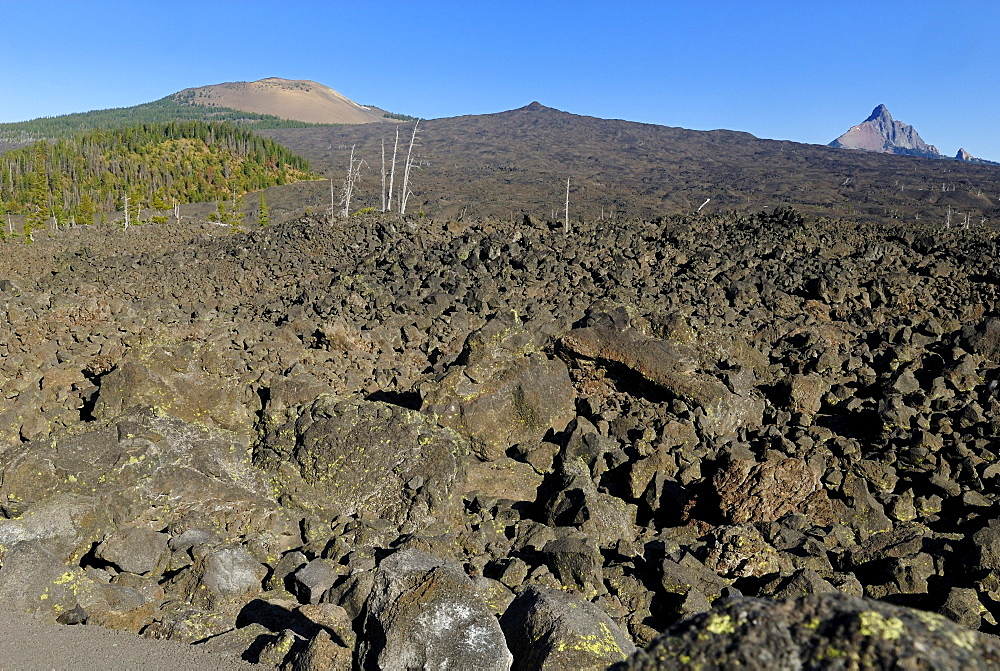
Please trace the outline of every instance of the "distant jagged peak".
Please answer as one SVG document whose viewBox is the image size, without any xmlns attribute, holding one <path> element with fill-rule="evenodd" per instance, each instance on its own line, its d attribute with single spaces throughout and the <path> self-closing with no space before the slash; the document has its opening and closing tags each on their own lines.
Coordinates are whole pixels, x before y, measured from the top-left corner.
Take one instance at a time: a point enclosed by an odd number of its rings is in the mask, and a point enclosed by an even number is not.
<svg viewBox="0 0 1000 671">
<path fill-rule="evenodd" d="M 940 158 L 940 154 L 934 146 L 925 142 L 912 126 L 893 119 L 888 109 L 884 104 L 879 104 L 865 121 L 853 127 L 829 144 L 833 147 L 862 150 L 873 152 L 898 154 Z"/>
<path fill-rule="evenodd" d="M 893 119 L 887 107 L 883 104 L 879 104 L 865 121 L 867 122 L 871 121 L 886 120 L 892 123 Z"/>
<path fill-rule="evenodd" d="M 963 148 L 960 148 L 956 155 L 956 159 L 963 161 L 971 162 L 977 159 Z"/>
</svg>

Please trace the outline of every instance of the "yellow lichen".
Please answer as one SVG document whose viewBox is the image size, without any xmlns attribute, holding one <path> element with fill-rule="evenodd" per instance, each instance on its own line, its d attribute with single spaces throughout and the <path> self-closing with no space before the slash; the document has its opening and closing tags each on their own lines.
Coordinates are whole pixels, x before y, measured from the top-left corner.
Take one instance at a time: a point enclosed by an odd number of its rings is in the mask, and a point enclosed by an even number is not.
<svg viewBox="0 0 1000 671">
<path fill-rule="evenodd" d="M 974 631 L 970 630 L 961 630 L 955 632 L 950 637 L 956 646 L 971 651 L 974 649 L 976 641 L 976 635 Z"/>
<path fill-rule="evenodd" d="M 879 613 L 872 611 L 865 611 L 859 614 L 861 626 L 861 633 L 866 636 L 876 636 L 885 640 L 895 640 L 899 639 L 904 629 L 904 624 L 900 619 L 895 617 L 885 618 Z"/>
<path fill-rule="evenodd" d="M 732 633 L 736 630 L 730 615 L 719 615 L 713 613 L 709 618 L 705 628 L 708 631 L 714 634 L 727 634 Z"/>
<path fill-rule="evenodd" d="M 937 614 L 924 611 L 916 611 L 916 615 L 930 632 L 936 632 L 946 620 L 943 616 Z"/>
<path fill-rule="evenodd" d="M 601 634 L 583 635 L 569 641 L 565 640 L 559 641 L 556 648 L 559 652 L 570 650 L 588 652 L 601 657 L 612 655 L 619 656 L 624 659 L 625 654 L 615 640 L 613 634 L 605 623 L 598 623 Z"/>
</svg>

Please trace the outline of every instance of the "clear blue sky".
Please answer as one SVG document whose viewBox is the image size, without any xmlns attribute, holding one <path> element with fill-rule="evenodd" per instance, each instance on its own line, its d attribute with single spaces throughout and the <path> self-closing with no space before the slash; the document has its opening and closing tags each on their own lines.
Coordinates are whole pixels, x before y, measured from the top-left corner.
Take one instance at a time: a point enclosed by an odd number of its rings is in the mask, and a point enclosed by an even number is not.
<svg viewBox="0 0 1000 671">
<path fill-rule="evenodd" d="M 962 146 L 976 156 L 1000 161 L 1000 1 L 852 1 L 636 2 L 622 1 L 351 1 L 94 1 L 0 0 L 0 122 L 148 102 L 187 87 L 276 76 L 319 81 L 357 101 L 425 118 L 497 112 L 535 101 L 574 113 L 698 129 L 728 128 L 767 138 L 826 144 L 884 102 L 895 118 L 913 125 L 925 140 L 952 155 Z"/>
</svg>

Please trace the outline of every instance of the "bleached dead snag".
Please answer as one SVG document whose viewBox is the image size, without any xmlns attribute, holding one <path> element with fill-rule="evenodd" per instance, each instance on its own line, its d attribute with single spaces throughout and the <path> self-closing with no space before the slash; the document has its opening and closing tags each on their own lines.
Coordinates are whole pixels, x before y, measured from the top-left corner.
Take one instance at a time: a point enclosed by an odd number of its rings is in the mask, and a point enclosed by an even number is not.
<svg viewBox="0 0 1000 671">
<path fill-rule="evenodd" d="M 411 169 L 413 164 L 412 153 L 419 123 L 419 119 L 414 125 L 409 146 L 406 160 L 404 166 L 404 173 L 400 196 L 400 214 L 405 214 L 406 207 L 409 197 L 412 193 L 409 189 L 409 178 Z"/>
<path fill-rule="evenodd" d="M 355 187 L 360 178 L 361 167 L 365 162 L 361 159 L 355 159 L 355 146 L 352 146 L 347 175 L 345 179 L 342 191 L 340 204 L 343 206 L 342 213 L 345 218 L 349 216 L 350 212 L 350 204 Z M 333 198 L 332 180 L 331 181 L 331 213 L 333 209 Z"/>
<path fill-rule="evenodd" d="M 570 183 L 570 179 L 568 176 L 566 183 L 565 210 L 564 233 L 569 234 L 569 199 Z"/>
<path fill-rule="evenodd" d="M 706 199 L 696 211 L 696 213 L 700 213 L 701 210 L 710 202 L 711 198 L 706 198 Z"/>
<path fill-rule="evenodd" d="M 385 146 L 384 137 L 381 140 L 381 212 L 385 214 L 387 205 L 386 190 L 386 178 L 385 155 Z"/>
<path fill-rule="evenodd" d="M 399 130 L 397 126 L 396 131 L 396 136 L 393 151 L 389 184 L 387 195 L 387 200 L 386 211 L 391 211 L 392 205 L 392 196 L 394 184 L 394 179 L 399 138 Z"/>
<path fill-rule="evenodd" d="M 124 194 L 123 197 L 125 217 L 124 222 L 124 231 L 127 231 L 130 223 L 129 199 L 127 194 Z"/>
</svg>

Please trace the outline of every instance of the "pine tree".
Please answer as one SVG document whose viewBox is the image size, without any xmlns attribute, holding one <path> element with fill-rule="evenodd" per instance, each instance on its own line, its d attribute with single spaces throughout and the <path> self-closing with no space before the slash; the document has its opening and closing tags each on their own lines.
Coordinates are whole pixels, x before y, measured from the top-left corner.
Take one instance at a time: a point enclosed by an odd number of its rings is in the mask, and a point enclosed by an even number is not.
<svg viewBox="0 0 1000 671">
<path fill-rule="evenodd" d="M 157 189 L 152 198 L 150 205 L 152 209 L 159 211 L 164 211 L 170 209 L 170 206 L 166 200 L 163 188 Z"/>
<path fill-rule="evenodd" d="M 96 211 L 96 206 L 92 198 L 89 193 L 85 192 L 81 195 L 75 216 L 77 223 L 89 226 L 93 224 Z"/>
<path fill-rule="evenodd" d="M 24 234 L 27 242 L 33 242 L 33 231 L 45 225 L 51 217 L 51 212 L 48 205 L 49 201 L 48 183 L 44 166 L 44 157 L 39 153 L 36 157 L 35 167 L 29 179 L 28 199 L 29 197 L 28 214 L 23 229 Z"/>
<path fill-rule="evenodd" d="M 264 227 L 269 226 L 269 210 L 266 201 L 263 189 L 260 193 L 258 212 L 258 222 L 260 227 Z"/>
<path fill-rule="evenodd" d="M 158 188 L 151 199 L 150 206 L 154 211 L 151 219 L 153 223 L 160 224 L 166 223 L 168 217 L 162 213 L 171 208 L 166 202 L 164 192 L 162 188 Z"/>
</svg>

